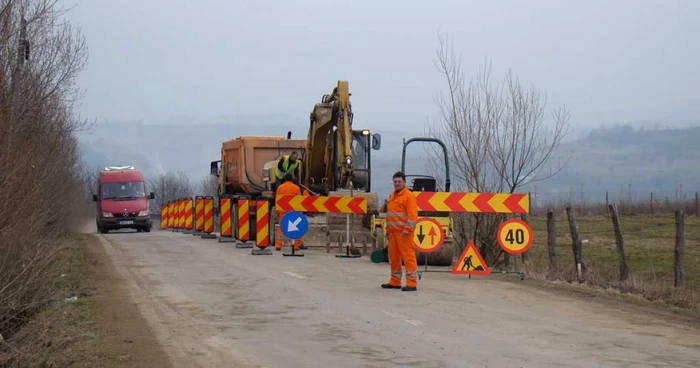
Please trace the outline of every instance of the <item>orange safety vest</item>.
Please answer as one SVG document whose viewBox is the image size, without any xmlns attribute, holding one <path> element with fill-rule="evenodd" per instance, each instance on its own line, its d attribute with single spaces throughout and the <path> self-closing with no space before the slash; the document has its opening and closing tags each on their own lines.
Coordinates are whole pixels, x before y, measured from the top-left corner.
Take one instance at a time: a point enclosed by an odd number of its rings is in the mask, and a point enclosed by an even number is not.
<svg viewBox="0 0 700 368">
<path fill-rule="evenodd" d="M 412 232 L 416 224 L 418 216 L 417 205 L 417 201 L 415 196 L 407 187 L 398 192 L 392 192 L 389 197 L 387 205 L 386 220 L 386 226 L 388 231 L 393 232 L 401 232 L 405 230 Z"/>
</svg>

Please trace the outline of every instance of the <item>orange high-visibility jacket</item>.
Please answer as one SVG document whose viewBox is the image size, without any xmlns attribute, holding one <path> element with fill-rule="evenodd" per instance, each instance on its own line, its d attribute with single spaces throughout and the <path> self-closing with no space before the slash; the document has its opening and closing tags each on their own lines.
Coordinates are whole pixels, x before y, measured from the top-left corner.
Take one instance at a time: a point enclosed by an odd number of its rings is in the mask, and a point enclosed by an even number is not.
<svg viewBox="0 0 700 368">
<path fill-rule="evenodd" d="M 418 217 L 417 204 L 416 196 L 407 188 L 403 188 L 399 193 L 393 192 L 390 194 L 387 205 L 386 222 L 387 230 L 393 232 L 407 230 L 412 233 Z"/>
</svg>

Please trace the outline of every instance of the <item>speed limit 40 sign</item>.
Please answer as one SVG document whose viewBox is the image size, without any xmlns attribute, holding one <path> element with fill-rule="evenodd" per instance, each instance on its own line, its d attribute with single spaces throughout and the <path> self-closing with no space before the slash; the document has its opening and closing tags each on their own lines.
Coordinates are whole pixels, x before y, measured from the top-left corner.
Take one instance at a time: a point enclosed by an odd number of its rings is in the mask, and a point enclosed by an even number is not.
<svg viewBox="0 0 700 368">
<path fill-rule="evenodd" d="M 517 219 L 512 219 L 504 222 L 500 225 L 497 232 L 497 236 L 499 244 L 505 252 L 516 255 L 524 253 L 531 247 L 533 239 L 532 231 L 529 225 L 524 221 Z"/>
</svg>

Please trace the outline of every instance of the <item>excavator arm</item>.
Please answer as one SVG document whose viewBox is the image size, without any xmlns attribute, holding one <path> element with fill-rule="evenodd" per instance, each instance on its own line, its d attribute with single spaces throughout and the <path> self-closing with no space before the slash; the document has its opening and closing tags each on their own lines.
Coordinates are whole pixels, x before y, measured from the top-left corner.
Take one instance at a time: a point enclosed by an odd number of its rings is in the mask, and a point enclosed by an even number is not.
<svg viewBox="0 0 700 368">
<path fill-rule="evenodd" d="M 320 103 L 316 104 L 310 116 L 310 124 L 305 163 L 305 182 L 317 191 L 326 192 L 341 188 L 346 188 L 352 185 L 353 171 L 354 165 L 352 155 L 352 119 L 353 115 L 351 106 L 349 89 L 347 81 L 338 81 L 337 85 L 329 95 L 324 95 Z"/>
</svg>

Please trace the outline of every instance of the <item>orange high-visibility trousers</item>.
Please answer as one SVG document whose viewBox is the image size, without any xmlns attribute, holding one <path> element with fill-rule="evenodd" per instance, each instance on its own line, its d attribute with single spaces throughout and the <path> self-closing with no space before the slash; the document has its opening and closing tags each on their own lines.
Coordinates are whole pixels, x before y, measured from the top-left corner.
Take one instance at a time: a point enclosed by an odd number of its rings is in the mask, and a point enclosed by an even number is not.
<svg viewBox="0 0 700 368">
<path fill-rule="evenodd" d="M 275 248 L 278 250 L 282 248 L 284 243 L 284 235 L 281 230 L 281 227 L 277 227 L 276 230 Z M 298 239 L 293 242 L 293 246 L 295 250 L 299 250 L 303 243 L 301 240 Z M 281 216 L 278 217 L 281 219 Z"/>
<path fill-rule="evenodd" d="M 412 233 L 406 236 L 402 236 L 402 231 L 392 231 L 388 233 L 389 242 L 388 251 L 391 273 L 389 284 L 393 286 L 401 286 L 402 270 L 402 261 L 405 266 L 406 276 L 406 286 L 411 287 L 417 287 L 417 272 L 418 268 L 415 251 L 412 242 Z"/>
</svg>

